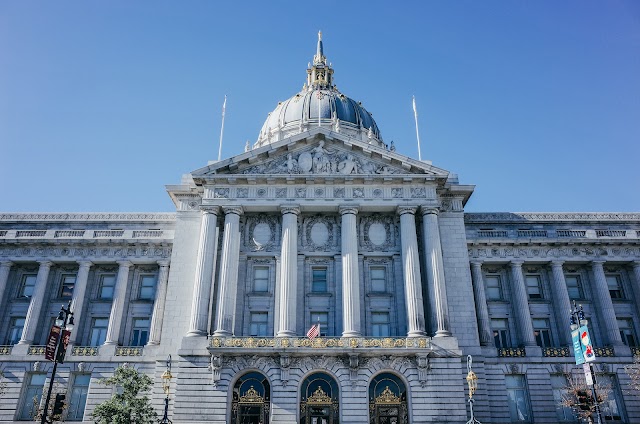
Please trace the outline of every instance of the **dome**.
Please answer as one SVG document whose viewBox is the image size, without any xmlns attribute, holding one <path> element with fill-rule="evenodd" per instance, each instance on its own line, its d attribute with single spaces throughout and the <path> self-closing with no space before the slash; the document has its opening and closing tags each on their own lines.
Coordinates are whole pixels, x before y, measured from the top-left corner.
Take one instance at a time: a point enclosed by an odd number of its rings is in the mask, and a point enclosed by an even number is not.
<svg viewBox="0 0 640 424">
<path fill-rule="evenodd" d="M 370 113 L 358 102 L 341 93 L 333 84 L 333 70 L 323 54 L 321 34 L 319 32 L 317 52 L 312 66 L 307 69 L 307 82 L 301 91 L 283 102 L 279 102 L 277 106 L 268 116 L 259 134 L 255 147 L 281 140 L 285 138 L 308 130 L 314 127 L 321 126 L 357 139 L 380 146 L 384 146 L 377 124 Z"/>
</svg>

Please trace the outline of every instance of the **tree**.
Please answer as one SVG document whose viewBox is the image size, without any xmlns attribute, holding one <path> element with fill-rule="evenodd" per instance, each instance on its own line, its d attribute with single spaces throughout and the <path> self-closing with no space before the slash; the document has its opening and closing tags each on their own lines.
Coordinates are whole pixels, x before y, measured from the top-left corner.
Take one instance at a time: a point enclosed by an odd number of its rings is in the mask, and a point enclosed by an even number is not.
<svg viewBox="0 0 640 424">
<path fill-rule="evenodd" d="M 107 385 L 120 389 L 116 391 L 112 398 L 103 402 L 96 407 L 93 412 L 93 422 L 99 424 L 150 424 L 155 423 L 157 419 L 157 415 L 150 403 L 150 399 L 144 393 L 149 391 L 153 383 L 151 378 L 131 367 L 123 366 L 119 366 L 115 371 L 113 376 L 101 381 L 101 383 Z"/>
<path fill-rule="evenodd" d="M 63 419 L 64 415 L 68 408 L 68 403 L 65 388 L 60 383 L 54 382 L 52 393 L 49 403 L 45 409 L 46 387 L 43 388 L 42 396 L 37 396 L 32 399 L 33 404 L 32 409 L 32 417 L 35 422 L 41 422 L 43 413 L 48 413 L 47 418 L 49 422 L 59 422 L 64 421 Z"/>
<path fill-rule="evenodd" d="M 636 395 L 640 396 L 640 355 L 634 355 L 634 364 L 625 366 L 625 370 L 629 376 L 631 381 L 630 384 L 631 391 L 635 392 Z"/>
<path fill-rule="evenodd" d="M 597 422 L 596 415 L 596 403 L 593 397 L 591 386 L 588 386 L 583 376 L 577 377 L 570 374 L 565 374 L 567 382 L 562 395 L 561 405 L 572 409 L 575 413 L 583 422 L 590 423 Z M 601 405 L 607 401 L 611 392 L 611 388 L 607 385 L 597 383 L 597 404 Z"/>
</svg>

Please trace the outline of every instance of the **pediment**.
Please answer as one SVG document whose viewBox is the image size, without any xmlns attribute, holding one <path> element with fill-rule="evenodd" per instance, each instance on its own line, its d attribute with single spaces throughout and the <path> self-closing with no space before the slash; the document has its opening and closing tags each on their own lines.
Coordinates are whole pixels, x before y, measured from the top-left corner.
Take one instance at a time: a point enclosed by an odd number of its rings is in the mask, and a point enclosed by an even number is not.
<svg viewBox="0 0 640 424">
<path fill-rule="evenodd" d="M 318 128 L 281 141 L 258 148 L 194 171 L 192 175 L 196 181 L 222 174 L 244 176 L 301 176 L 305 177 L 392 176 L 420 175 L 446 179 L 450 173 L 427 163 L 416 160 L 389 150 L 345 137 L 322 128 Z"/>
</svg>

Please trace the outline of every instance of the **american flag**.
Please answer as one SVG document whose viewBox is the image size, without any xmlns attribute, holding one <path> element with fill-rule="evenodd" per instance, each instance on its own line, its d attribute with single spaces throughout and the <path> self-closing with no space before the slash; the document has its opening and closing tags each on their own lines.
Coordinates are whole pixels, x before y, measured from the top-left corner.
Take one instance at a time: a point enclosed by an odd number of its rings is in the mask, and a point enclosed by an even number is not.
<svg viewBox="0 0 640 424">
<path fill-rule="evenodd" d="M 308 331 L 307 334 L 306 334 L 308 338 L 312 340 L 320 334 L 320 323 L 316 323 L 318 324 L 314 324 Z"/>
</svg>

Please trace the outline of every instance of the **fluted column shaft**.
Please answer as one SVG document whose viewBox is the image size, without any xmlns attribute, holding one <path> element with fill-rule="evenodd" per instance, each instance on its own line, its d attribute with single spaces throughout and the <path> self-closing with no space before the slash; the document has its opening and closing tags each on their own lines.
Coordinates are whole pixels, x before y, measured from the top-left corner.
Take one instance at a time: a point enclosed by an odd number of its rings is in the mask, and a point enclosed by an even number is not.
<svg viewBox="0 0 640 424">
<path fill-rule="evenodd" d="M 111 311 L 106 336 L 105 345 L 117 345 L 120 337 L 125 304 L 127 287 L 129 275 L 129 271 L 132 263 L 128 261 L 118 261 L 119 267 L 113 298 Z"/>
<path fill-rule="evenodd" d="M 408 326 L 408 337 L 418 337 L 426 335 L 420 268 L 415 218 L 416 207 L 411 206 L 409 207 L 398 207 L 398 213 L 400 216 L 400 232 L 405 290 Z"/>
<path fill-rule="evenodd" d="M 514 310 L 514 314 L 517 320 L 517 324 L 520 334 L 521 341 L 524 346 L 536 346 L 536 341 L 534 335 L 532 321 L 528 301 L 526 286 L 522 270 L 522 262 L 514 262 L 510 262 L 511 271 L 513 294 Z"/>
<path fill-rule="evenodd" d="M 559 327 L 560 338 L 563 346 L 568 346 L 572 345 L 572 340 L 570 326 L 571 305 L 563 269 L 563 261 L 553 261 L 551 264 L 553 279 L 551 286 L 552 294 L 556 312 L 556 317 Z"/>
<path fill-rule="evenodd" d="M 35 335 L 38 325 L 46 290 L 47 282 L 50 270 L 53 263 L 49 261 L 42 261 L 40 264 L 33 293 L 25 319 L 25 323 L 21 339 L 18 344 L 32 344 L 34 340 Z"/>
<path fill-rule="evenodd" d="M 75 322 L 81 323 L 83 307 L 86 296 L 86 291 L 89 273 L 90 269 L 93 264 L 89 261 L 80 261 L 75 283 L 72 297 L 71 306 Z M 72 332 L 70 342 L 75 345 L 78 334 L 77 329 L 77 325 Z"/>
<path fill-rule="evenodd" d="M 199 244 L 195 273 L 195 279 L 193 295 L 189 330 L 186 336 L 206 336 L 208 331 L 209 303 L 212 289 L 214 272 L 214 265 L 216 253 L 216 235 L 218 207 L 207 207 L 202 210 Z"/>
<path fill-rule="evenodd" d="M 451 335 L 449 328 L 449 317 L 443 261 L 438 218 L 438 209 L 431 207 L 422 207 L 423 221 L 423 226 L 424 248 L 427 283 L 428 287 L 431 321 L 436 326 L 432 329 L 436 337 L 447 336 Z"/>
<path fill-rule="evenodd" d="M 242 208 L 238 206 L 233 207 L 222 207 L 225 214 L 224 232 L 219 278 L 218 302 L 216 312 L 216 329 L 214 333 L 215 336 L 229 336 L 233 334 L 234 318 L 236 299 L 238 278 L 240 235 L 239 231 L 240 225 L 240 216 L 243 212 Z"/>
<path fill-rule="evenodd" d="M 350 207 L 340 207 L 341 219 L 341 244 L 343 296 L 343 337 L 357 337 L 362 336 L 360 318 L 360 293 L 358 259 L 357 220 L 356 215 L 359 210 L 355 207 Z"/>
<path fill-rule="evenodd" d="M 598 312 L 601 318 L 601 322 L 604 326 L 606 342 L 614 346 L 618 346 L 623 345 L 616 317 L 612 300 L 610 294 L 603 267 L 604 261 L 592 261 L 591 266 L 594 279 L 594 286 L 598 308 Z"/>
<path fill-rule="evenodd" d="M 278 330 L 276 336 L 281 337 L 291 337 L 296 335 L 297 309 L 297 289 L 298 259 L 297 255 L 298 231 L 298 216 L 300 212 L 299 207 L 291 205 L 282 207 L 282 232 L 281 255 L 281 267 L 279 287 L 279 311 Z"/>
<path fill-rule="evenodd" d="M 158 261 L 159 268 L 156 295 L 151 321 L 150 332 L 149 345 L 156 345 L 160 343 L 161 337 L 162 324 L 164 316 L 165 306 L 167 292 L 169 269 L 169 261 Z"/>
<path fill-rule="evenodd" d="M 482 270 L 482 262 L 475 261 L 471 263 L 472 279 L 474 294 L 480 341 L 481 345 L 486 346 L 492 346 L 493 339 L 487 303 Z"/>
<path fill-rule="evenodd" d="M 14 264 L 10 261 L 2 261 L 0 264 L 0 307 L 2 307 L 4 297 L 4 293 L 6 289 L 9 275 L 11 267 Z"/>
</svg>

